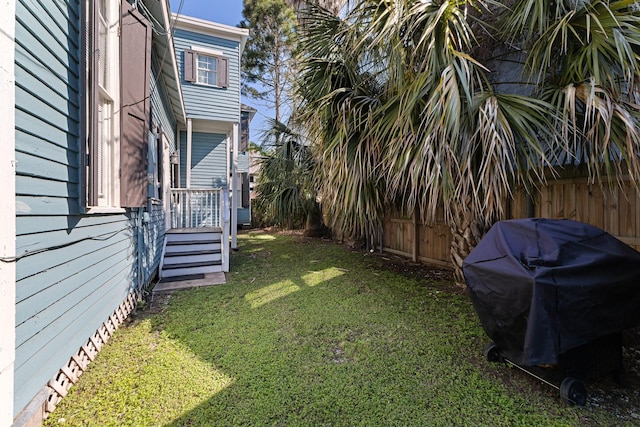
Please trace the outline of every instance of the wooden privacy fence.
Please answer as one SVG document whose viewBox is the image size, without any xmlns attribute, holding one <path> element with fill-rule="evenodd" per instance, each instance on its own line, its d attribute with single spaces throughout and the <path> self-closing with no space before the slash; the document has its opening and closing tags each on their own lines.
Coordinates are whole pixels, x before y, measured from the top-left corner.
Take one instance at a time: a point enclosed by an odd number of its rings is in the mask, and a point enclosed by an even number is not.
<svg viewBox="0 0 640 427">
<path fill-rule="evenodd" d="M 506 216 L 510 219 L 525 218 L 530 216 L 554 219 L 571 219 L 591 224 L 606 231 L 633 248 L 640 251 L 640 197 L 630 183 L 626 182 L 621 187 L 614 183 L 610 186 L 589 183 L 588 178 L 569 178 L 551 181 L 530 198 L 524 191 L 516 191 L 512 200 L 507 203 Z M 384 222 L 382 249 L 387 252 L 411 258 L 415 261 L 420 261 L 446 267 L 452 267 L 450 259 L 451 232 L 444 220 L 443 212 L 439 211 L 436 221 L 429 224 L 422 224 L 418 215 L 407 216 L 393 215 Z"/>
</svg>

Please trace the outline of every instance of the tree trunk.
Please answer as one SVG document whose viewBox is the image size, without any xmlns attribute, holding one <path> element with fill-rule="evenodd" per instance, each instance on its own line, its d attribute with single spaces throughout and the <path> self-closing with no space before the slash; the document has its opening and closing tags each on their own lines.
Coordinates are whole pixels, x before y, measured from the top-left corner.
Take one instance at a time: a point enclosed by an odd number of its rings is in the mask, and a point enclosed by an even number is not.
<svg viewBox="0 0 640 427">
<path fill-rule="evenodd" d="M 307 213 L 304 234 L 304 236 L 311 237 L 321 237 L 323 232 L 322 227 L 322 215 L 321 210 L 317 202 Z"/>
<path fill-rule="evenodd" d="M 471 210 L 463 208 L 465 206 L 456 205 L 452 207 L 453 215 L 453 221 L 449 224 L 452 236 L 450 252 L 451 260 L 454 267 L 454 278 L 457 285 L 466 289 L 465 281 L 462 269 L 462 265 L 464 260 L 478 243 L 486 231 L 482 221 L 474 217 Z"/>
</svg>

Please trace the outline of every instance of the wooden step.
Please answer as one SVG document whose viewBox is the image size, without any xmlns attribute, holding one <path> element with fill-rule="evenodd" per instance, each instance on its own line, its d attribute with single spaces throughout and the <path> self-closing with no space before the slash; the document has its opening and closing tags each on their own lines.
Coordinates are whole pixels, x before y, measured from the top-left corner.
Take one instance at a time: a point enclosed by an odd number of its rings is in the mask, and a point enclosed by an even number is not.
<svg viewBox="0 0 640 427">
<path fill-rule="evenodd" d="M 183 268 L 180 266 L 173 268 L 164 268 L 161 272 L 161 279 L 172 277 L 181 276 L 188 276 L 198 274 L 205 274 L 209 273 L 222 272 L 222 267 L 221 262 L 217 264 L 212 264 L 195 267 Z"/>
<path fill-rule="evenodd" d="M 191 250 L 177 251 L 165 252 L 165 257 L 171 257 L 194 256 L 205 255 L 216 254 L 220 254 L 221 252 L 219 245 L 217 248 L 204 249 L 196 250 Z M 192 247 L 188 247 L 189 250 Z"/>
<path fill-rule="evenodd" d="M 207 238 L 209 239 L 189 240 L 173 240 L 167 239 L 167 246 L 184 245 L 194 245 L 212 243 L 219 243 L 221 242 L 221 238 Z"/>
<path fill-rule="evenodd" d="M 221 252 L 221 243 L 209 243 L 186 245 L 167 245 L 165 249 L 165 256 L 169 256 L 175 254 L 179 254 L 193 252 L 208 251 Z"/>
<path fill-rule="evenodd" d="M 212 265 L 220 265 L 222 264 L 221 260 L 209 260 L 207 261 L 201 261 L 185 263 L 175 264 L 168 264 L 170 265 L 164 264 L 163 266 L 163 270 L 176 269 L 180 268 L 181 269 L 188 269 L 193 268 L 204 267 Z"/>
<path fill-rule="evenodd" d="M 173 256 L 169 257 L 165 256 L 164 264 L 164 268 L 168 268 L 171 266 L 181 266 L 195 264 L 212 264 L 221 263 L 222 259 L 222 255 L 219 251 L 218 253 L 200 255 L 182 256 L 182 254 L 177 254 Z"/>
</svg>

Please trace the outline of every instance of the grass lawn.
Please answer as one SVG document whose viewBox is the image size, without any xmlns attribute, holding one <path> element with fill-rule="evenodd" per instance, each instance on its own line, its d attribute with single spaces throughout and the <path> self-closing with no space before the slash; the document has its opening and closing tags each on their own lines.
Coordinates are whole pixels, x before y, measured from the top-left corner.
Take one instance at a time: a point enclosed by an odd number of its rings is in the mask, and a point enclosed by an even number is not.
<svg viewBox="0 0 640 427">
<path fill-rule="evenodd" d="M 487 363 L 482 354 L 487 340 L 467 296 L 448 282 L 422 278 L 388 267 L 380 255 L 358 252 L 329 241 L 255 232 L 239 236 L 240 251 L 233 254 L 228 284 L 174 293 L 160 310 L 139 309 L 131 322 L 117 332 L 44 425 L 147 426 L 336 426 L 615 425 L 638 422 L 625 408 L 613 411 L 592 403 L 582 408 L 568 406 L 560 400 L 557 391 L 507 365 Z"/>
</svg>

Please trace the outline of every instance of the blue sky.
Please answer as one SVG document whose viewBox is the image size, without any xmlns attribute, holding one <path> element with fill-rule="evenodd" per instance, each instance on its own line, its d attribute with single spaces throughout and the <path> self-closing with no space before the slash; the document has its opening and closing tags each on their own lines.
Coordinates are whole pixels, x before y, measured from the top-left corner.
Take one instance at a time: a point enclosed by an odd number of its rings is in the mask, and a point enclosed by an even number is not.
<svg viewBox="0 0 640 427">
<path fill-rule="evenodd" d="M 243 0 L 184 0 L 180 14 L 232 26 L 237 26 L 242 19 Z M 250 126 L 250 137 L 251 141 L 258 142 L 262 128 L 264 125 L 264 115 L 270 113 L 255 102 L 242 98 L 244 103 L 252 106 L 258 110 Z M 170 0 L 170 3 L 172 12 L 177 13 L 180 6 L 180 0 Z"/>
<path fill-rule="evenodd" d="M 242 19 L 243 0 L 184 0 L 181 13 L 185 15 L 203 19 L 231 26 L 237 26 Z M 171 8 L 172 12 L 177 12 L 180 5 L 180 0 L 171 0 Z"/>
</svg>

